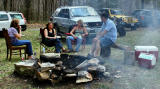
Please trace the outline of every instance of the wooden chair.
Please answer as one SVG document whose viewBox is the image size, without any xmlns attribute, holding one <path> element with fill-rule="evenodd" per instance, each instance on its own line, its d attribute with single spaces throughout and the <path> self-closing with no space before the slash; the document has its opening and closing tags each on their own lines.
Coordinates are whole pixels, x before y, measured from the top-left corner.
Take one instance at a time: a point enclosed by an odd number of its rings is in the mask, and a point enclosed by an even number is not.
<svg viewBox="0 0 160 89">
<path fill-rule="evenodd" d="M 10 53 L 10 57 L 9 61 L 11 61 L 12 55 L 20 55 L 20 57 L 22 57 L 22 52 L 20 51 L 24 50 L 24 53 L 23 54 L 25 54 L 25 60 L 26 58 L 26 45 L 18 46 L 13 46 L 11 42 L 11 38 L 9 37 L 8 30 L 4 29 L 3 28 L 3 33 L 6 43 L 7 51 L 7 55 L 6 59 L 8 59 Z M 19 54 L 18 52 L 14 52 L 14 50 L 19 50 Z"/>
<path fill-rule="evenodd" d="M 43 47 L 44 47 L 46 52 L 49 53 L 53 53 L 55 51 L 55 47 L 49 47 L 45 45 L 44 40 L 45 38 L 44 33 L 44 29 L 42 28 L 40 28 L 40 53 L 43 53 L 42 48 Z"/>
</svg>

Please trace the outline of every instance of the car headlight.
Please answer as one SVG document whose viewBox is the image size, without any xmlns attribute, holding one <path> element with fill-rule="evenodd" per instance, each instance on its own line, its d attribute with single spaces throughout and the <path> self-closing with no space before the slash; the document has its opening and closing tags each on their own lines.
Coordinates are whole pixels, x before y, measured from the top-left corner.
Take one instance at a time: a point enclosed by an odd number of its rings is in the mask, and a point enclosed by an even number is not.
<svg viewBox="0 0 160 89">
<path fill-rule="evenodd" d="M 70 21 L 72 22 L 70 23 L 72 26 L 78 24 L 74 21 Z"/>
</svg>

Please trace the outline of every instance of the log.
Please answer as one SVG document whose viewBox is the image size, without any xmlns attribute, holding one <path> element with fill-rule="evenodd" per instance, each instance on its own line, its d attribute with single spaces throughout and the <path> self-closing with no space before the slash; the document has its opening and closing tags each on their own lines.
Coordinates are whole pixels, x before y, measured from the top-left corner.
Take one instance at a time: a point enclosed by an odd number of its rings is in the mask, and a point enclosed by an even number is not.
<svg viewBox="0 0 160 89">
<path fill-rule="evenodd" d="M 92 75 L 88 72 L 86 71 L 80 71 L 78 72 L 78 76 L 76 82 L 77 83 L 83 83 L 92 81 L 93 79 Z"/>
</svg>

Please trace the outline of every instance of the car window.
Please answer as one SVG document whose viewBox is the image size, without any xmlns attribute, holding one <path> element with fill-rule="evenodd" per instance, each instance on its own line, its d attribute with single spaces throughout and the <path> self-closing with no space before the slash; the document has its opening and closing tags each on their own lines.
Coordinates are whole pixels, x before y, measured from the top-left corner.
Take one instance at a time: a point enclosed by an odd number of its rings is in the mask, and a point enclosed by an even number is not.
<svg viewBox="0 0 160 89">
<path fill-rule="evenodd" d="M 150 11 L 145 11 L 144 10 L 143 15 L 146 15 L 151 16 L 152 14 L 152 12 Z"/>
<path fill-rule="evenodd" d="M 93 16 L 98 16 L 97 12 L 92 8 L 87 8 L 83 7 L 85 8 L 73 8 L 71 9 L 71 13 L 72 17 L 80 17 Z"/>
<path fill-rule="evenodd" d="M 109 13 L 108 10 L 102 9 L 104 10 L 101 10 L 102 13 Z"/>
<path fill-rule="evenodd" d="M 23 19 L 22 15 L 20 14 L 10 14 L 11 18 L 14 19 Z"/>
<path fill-rule="evenodd" d="M 123 15 L 123 11 L 121 10 L 111 10 L 111 14 L 116 15 Z"/>
<path fill-rule="evenodd" d="M 9 20 L 8 15 L 6 14 L 0 14 L 0 21 L 4 21 Z"/>
<path fill-rule="evenodd" d="M 59 12 L 58 17 L 69 18 L 70 17 L 69 14 L 69 9 L 63 9 Z"/>
<path fill-rule="evenodd" d="M 139 15 L 140 15 L 140 11 L 135 11 L 131 14 L 136 16 Z"/>
</svg>

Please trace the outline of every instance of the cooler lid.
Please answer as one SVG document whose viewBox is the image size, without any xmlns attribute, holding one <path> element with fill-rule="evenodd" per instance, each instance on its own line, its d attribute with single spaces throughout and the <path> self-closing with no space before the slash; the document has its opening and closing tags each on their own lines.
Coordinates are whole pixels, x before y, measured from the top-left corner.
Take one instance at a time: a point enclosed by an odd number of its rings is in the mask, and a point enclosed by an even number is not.
<svg viewBox="0 0 160 89">
<path fill-rule="evenodd" d="M 154 46 L 135 46 L 135 50 L 138 51 L 158 51 L 158 47 Z"/>
<path fill-rule="evenodd" d="M 156 64 L 156 58 L 153 54 L 141 53 L 139 56 L 139 58 L 147 60 L 150 60 L 152 65 L 152 66 Z"/>
</svg>

